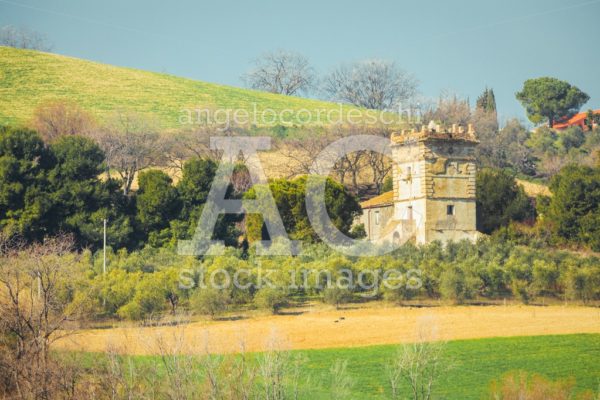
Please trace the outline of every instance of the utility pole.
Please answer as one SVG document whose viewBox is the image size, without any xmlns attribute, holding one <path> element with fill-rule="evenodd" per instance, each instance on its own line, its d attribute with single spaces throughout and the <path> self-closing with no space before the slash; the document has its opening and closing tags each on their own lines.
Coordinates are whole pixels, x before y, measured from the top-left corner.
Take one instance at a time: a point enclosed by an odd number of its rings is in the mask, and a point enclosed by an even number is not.
<svg viewBox="0 0 600 400">
<path fill-rule="evenodd" d="M 107 226 L 107 218 L 103 219 L 103 278 L 105 278 L 106 274 L 106 244 L 107 232 L 106 234 Z M 105 299 L 104 297 L 102 302 L 104 307 L 106 304 L 106 298 Z"/>
<path fill-rule="evenodd" d="M 103 235 L 103 275 L 106 275 L 106 250 L 107 232 L 106 234 L 107 228 L 107 219 L 104 219 L 103 222 L 103 228 L 104 226 Z"/>
</svg>

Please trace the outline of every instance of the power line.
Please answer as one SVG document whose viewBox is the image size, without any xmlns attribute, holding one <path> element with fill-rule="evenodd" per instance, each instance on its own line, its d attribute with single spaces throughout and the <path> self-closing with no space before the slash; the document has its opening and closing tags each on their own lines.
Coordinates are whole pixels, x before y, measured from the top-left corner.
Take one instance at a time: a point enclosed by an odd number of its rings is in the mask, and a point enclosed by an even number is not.
<svg viewBox="0 0 600 400">
<path fill-rule="evenodd" d="M 118 29 L 141 34 L 165 38 L 175 38 L 172 36 L 164 35 L 122 25 L 114 24 L 107 22 L 82 16 L 49 9 L 20 3 L 7 0 L 0 0 L 0 3 L 4 3 L 12 6 L 24 8 L 36 11 L 74 19 L 82 22 L 89 23 L 113 29 Z"/>
<path fill-rule="evenodd" d="M 449 36 L 461 33 L 465 33 L 485 29 L 487 29 L 503 25 L 521 21 L 538 17 L 545 15 L 573 9 L 583 7 L 600 3 L 600 0 L 592 0 L 577 4 L 565 6 L 530 14 L 518 16 L 501 20 L 487 24 L 484 24 L 457 30 L 430 35 L 430 38 L 437 38 L 445 36 Z"/>
</svg>

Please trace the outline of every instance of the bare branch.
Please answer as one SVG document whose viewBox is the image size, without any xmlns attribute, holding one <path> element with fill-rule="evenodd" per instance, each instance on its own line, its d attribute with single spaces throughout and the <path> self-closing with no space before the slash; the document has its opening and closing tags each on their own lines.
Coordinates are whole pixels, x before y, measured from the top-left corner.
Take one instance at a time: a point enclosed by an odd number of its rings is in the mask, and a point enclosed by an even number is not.
<svg viewBox="0 0 600 400">
<path fill-rule="evenodd" d="M 50 52 L 52 47 L 48 42 L 45 36 L 37 32 L 24 28 L 19 28 L 9 25 L 0 28 L 0 45 L 5 46 L 23 49 L 29 49 Z"/>
<path fill-rule="evenodd" d="M 352 104 L 356 106 L 379 110 L 387 110 L 398 106 L 404 102 L 409 102 L 416 92 L 417 82 L 413 76 L 398 67 L 392 62 L 381 60 L 368 60 L 355 63 L 351 65 L 342 65 L 329 74 L 325 79 L 324 92 L 333 100 Z"/>
<path fill-rule="evenodd" d="M 280 94 L 289 95 L 293 95 L 303 92 L 307 92 L 313 85 L 315 81 L 315 76 L 314 71 L 306 57 L 300 54 L 281 50 L 269 53 L 266 53 L 254 61 L 254 68 L 242 77 L 248 86 L 254 89 Z"/>
</svg>

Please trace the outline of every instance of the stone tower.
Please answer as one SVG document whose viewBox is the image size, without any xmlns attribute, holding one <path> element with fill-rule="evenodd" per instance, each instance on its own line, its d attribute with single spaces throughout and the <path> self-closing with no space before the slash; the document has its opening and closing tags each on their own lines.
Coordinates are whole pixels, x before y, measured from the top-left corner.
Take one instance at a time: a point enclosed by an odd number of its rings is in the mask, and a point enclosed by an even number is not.
<svg viewBox="0 0 600 400">
<path fill-rule="evenodd" d="M 476 168 L 474 152 L 477 141 L 472 126 L 467 129 L 454 125 L 449 129 L 431 123 L 417 131 L 405 131 L 391 136 L 392 155 L 395 163 L 393 173 L 393 216 L 386 237 L 392 235 L 394 241 L 413 239 L 418 243 L 427 243 L 437 240 L 444 242 L 451 240 L 456 241 L 464 239 L 475 240 L 477 236 L 476 225 Z"/>
</svg>

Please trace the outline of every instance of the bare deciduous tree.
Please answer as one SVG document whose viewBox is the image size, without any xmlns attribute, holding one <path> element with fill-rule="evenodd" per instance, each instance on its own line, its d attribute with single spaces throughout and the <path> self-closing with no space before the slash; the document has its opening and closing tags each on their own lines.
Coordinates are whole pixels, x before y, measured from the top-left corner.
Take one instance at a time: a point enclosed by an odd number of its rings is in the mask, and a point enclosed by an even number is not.
<svg viewBox="0 0 600 400">
<path fill-rule="evenodd" d="M 381 193 L 383 187 L 383 183 L 385 179 L 391 171 L 393 167 L 392 160 L 383 153 L 388 149 L 380 148 L 377 151 L 368 151 L 365 156 L 367 165 L 370 167 L 374 184 L 375 184 L 378 193 Z M 367 133 L 376 136 L 380 136 L 387 139 L 391 138 L 392 131 L 388 128 L 384 126 L 371 128 Z"/>
<path fill-rule="evenodd" d="M 204 349 L 197 348 L 198 342 L 186 337 L 185 322 L 189 316 L 181 315 L 179 319 L 169 321 L 178 327 L 173 333 L 157 333 L 150 335 L 141 331 L 136 335 L 136 341 L 142 341 L 147 352 L 158 355 L 155 359 L 141 364 L 128 355 L 128 339 L 126 334 L 117 346 L 109 346 L 106 352 L 107 356 L 106 362 L 99 365 L 93 372 L 100 379 L 100 398 L 121 399 L 161 399 L 184 400 L 200 399 L 215 400 L 248 400 L 260 398 L 256 379 L 258 368 L 254 357 L 247 354 L 244 342 L 240 343 L 240 352 L 232 355 L 219 355 L 211 354 L 208 337 L 205 338 Z"/>
<path fill-rule="evenodd" d="M 267 342 L 269 350 L 263 353 L 258 360 L 258 376 L 262 395 L 259 397 L 265 400 L 285 400 L 290 399 L 297 400 L 299 396 L 299 389 L 300 367 L 305 361 L 302 356 L 293 354 L 289 351 L 284 349 L 283 343 L 278 337 L 276 332 L 272 332 L 270 337 Z"/>
<path fill-rule="evenodd" d="M 382 60 L 365 60 L 348 66 L 344 65 L 337 68 L 325 78 L 324 91 L 332 100 L 343 102 L 370 109 L 383 110 L 390 109 L 397 106 L 403 102 L 407 102 L 416 94 L 417 82 L 413 76 L 400 68 L 393 62 Z"/>
<path fill-rule="evenodd" d="M 319 155 L 334 138 L 327 132 L 316 132 L 312 130 L 307 130 L 305 136 L 286 139 L 277 143 L 277 151 L 284 156 L 287 162 L 282 168 L 286 169 L 289 178 L 300 175 L 315 173 L 314 163 Z"/>
<path fill-rule="evenodd" d="M 353 190 L 358 190 L 361 177 L 367 167 L 371 170 L 371 176 L 379 192 L 383 186 L 383 182 L 392 167 L 392 161 L 381 153 L 386 149 L 381 149 L 381 152 L 371 151 L 364 151 L 352 152 L 337 160 L 333 151 L 330 155 L 322 153 L 332 141 L 354 135 L 366 135 L 381 136 L 389 139 L 391 132 L 386 127 L 378 126 L 373 127 L 346 125 L 338 125 L 321 132 L 310 130 L 304 135 L 300 137 L 289 138 L 279 141 L 277 145 L 277 151 L 284 156 L 286 163 L 282 166 L 287 172 L 289 178 L 300 175 L 315 173 L 321 166 L 315 165 L 316 159 L 334 162 L 333 171 L 340 183 L 346 184 L 347 178 L 350 177 Z"/>
<path fill-rule="evenodd" d="M 95 127 L 95 122 L 93 116 L 73 102 L 61 101 L 51 101 L 42 104 L 37 107 L 34 113 L 31 125 L 47 142 L 51 142 L 61 136 L 68 135 L 88 135 L 92 133 Z"/>
<path fill-rule="evenodd" d="M 433 120 L 444 125 L 459 124 L 457 125 L 467 126 L 471 118 L 471 111 L 468 100 L 460 98 L 458 95 L 445 92 L 440 95 L 440 97 L 436 105 L 430 109 L 425 111 L 423 117 L 423 121 L 428 121 Z"/>
<path fill-rule="evenodd" d="M 185 337 L 185 330 L 180 319 L 179 324 L 180 328 L 174 332 L 172 338 L 166 338 L 160 334 L 155 335 L 156 348 L 160 357 L 161 363 L 165 372 L 166 384 L 163 384 L 166 398 L 176 400 L 186 400 L 195 398 L 197 394 L 202 391 L 201 361 L 197 356 L 193 355 L 186 346 Z"/>
<path fill-rule="evenodd" d="M 164 142 L 164 156 L 165 160 L 169 166 L 181 171 L 186 160 L 192 157 L 204 158 L 219 162 L 221 158 L 222 151 L 210 148 L 210 138 L 216 136 L 222 136 L 231 135 L 232 131 L 220 130 L 216 127 L 206 126 L 199 126 L 191 130 L 171 133 L 163 138 Z"/>
<path fill-rule="evenodd" d="M 303 361 L 299 356 L 293 356 L 289 351 L 276 350 L 272 350 L 262 354 L 259 360 L 259 364 L 258 375 L 260 378 L 262 393 L 261 398 L 268 400 L 275 400 L 298 399 L 299 393 L 299 389 L 300 367 Z"/>
<path fill-rule="evenodd" d="M 416 400 L 431 400 L 433 387 L 443 371 L 442 357 L 444 348 L 443 342 L 430 342 L 422 340 L 416 343 L 403 345 L 399 350 L 396 356 L 387 367 L 388 377 L 392 393 L 392 399 L 404 398 L 400 389 L 401 383 L 404 382 L 408 385 L 410 392 L 409 398 Z"/>
<path fill-rule="evenodd" d="M 248 86 L 254 89 L 285 95 L 293 95 L 303 92 L 307 92 L 312 86 L 315 80 L 315 76 L 314 71 L 306 57 L 297 53 L 281 50 L 263 54 L 262 56 L 254 61 L 254 68 L 242 77 Z"/>
<path fill-rule="evenodd" d="M 160 164 L 164 157 L 164 143 L 159 135 L 156 122 L 148 117 L 134 113 L 123 113 L 119 112 L 113 118 L 108 125 L 98 130 L 94 134 L 97 141 L 105 153 L 108 168 L 107 173 L 112 169 L 117 172 L 123 182 L 122 186 L 124 195 L 129 194 L 134 179 L 137 172 L 151 166 Z"/>
<path fill-rule="evenodd" d="M 366 166 L 371 167 L 371 171 L 377 187 L 380 188 L 387 172 L 392 165 L 383 154 L 368 150 L 363 150 L 349 153 L 345 155 L 335 164 L 334 168 L 342 184 L 344 184 L 346 175 L 350 175 L 353 190 L 358 193 L 360 176 L 364 171 Z M 386 137 L 387 130 L 379 128 L 351 125 L 349 126 L 336 126 L 333 130 L 333 136 L 340 139 L 348 136 L 363 135 L 383 136 L 389 139 L 389 135 Z M 382 148 L 381 151 L 386 150 Z"/>
<path fill-rule="evenodd" d="M 37 32 L 24 28 L 19 28 L 9 25 L 0 28 L 0 46 L 5 46 L 24 49 L 28 49 L 44 51 L 51 51 L 52 46 L 48 42 L 45 36 Z"/>
<path fill-rule="evenodd" d="M 2 351 L 0 362 L 0 370 L 8 369 L 9 373 L 3 370 L 0 376 L 6 376 L 12 384 L 13 396 L 22 399 L 49 399 L 74 394 L 74 382 L 78 378 L 76 374 L 57 376 L 62 371 L 58 363 L 51 356 L 51 344 L 69 333 L 67 322 L 74 318 L 75 312 L 67 307 L 68 299 L 64 298 L 69 279 L 76 273 L 77 255 L 71 252 L 73 241 L 68 235 L 52 238 L 26 248 L 19 246 L 2 246 L 5 251 L 0 256 L 0 347 Z M 57 392 L 61 389 L 65 391 L 59 396 Z"/>
<path fill-rule="evenodd" d="M 350 397 L 353 384 L 352 378 L 348 375 L 347 368 L 348 364 L 347 360 L 337 360 L 329 370 L 331 379 L 330 388 L 330 398 L 334 400 L 342 400 Z"/>
<path fill-rule="evenodd" d="M 107 359 L 105 364 L 99 365 L 95 372 L 101 379 L 100 393 L 103 395 L 100 398 L 106 397 L 112 399 L 135 399 L 154 398 L 151 395 L 152 387 L 149 388 L 147 382 L 143 381 L 153 378 L 150 374 L 145 374 L 140 365 L 136 364 L 131 357 L 123 356 L 116 347 L 110 346 L 106 352 Z"/>
</svg>

